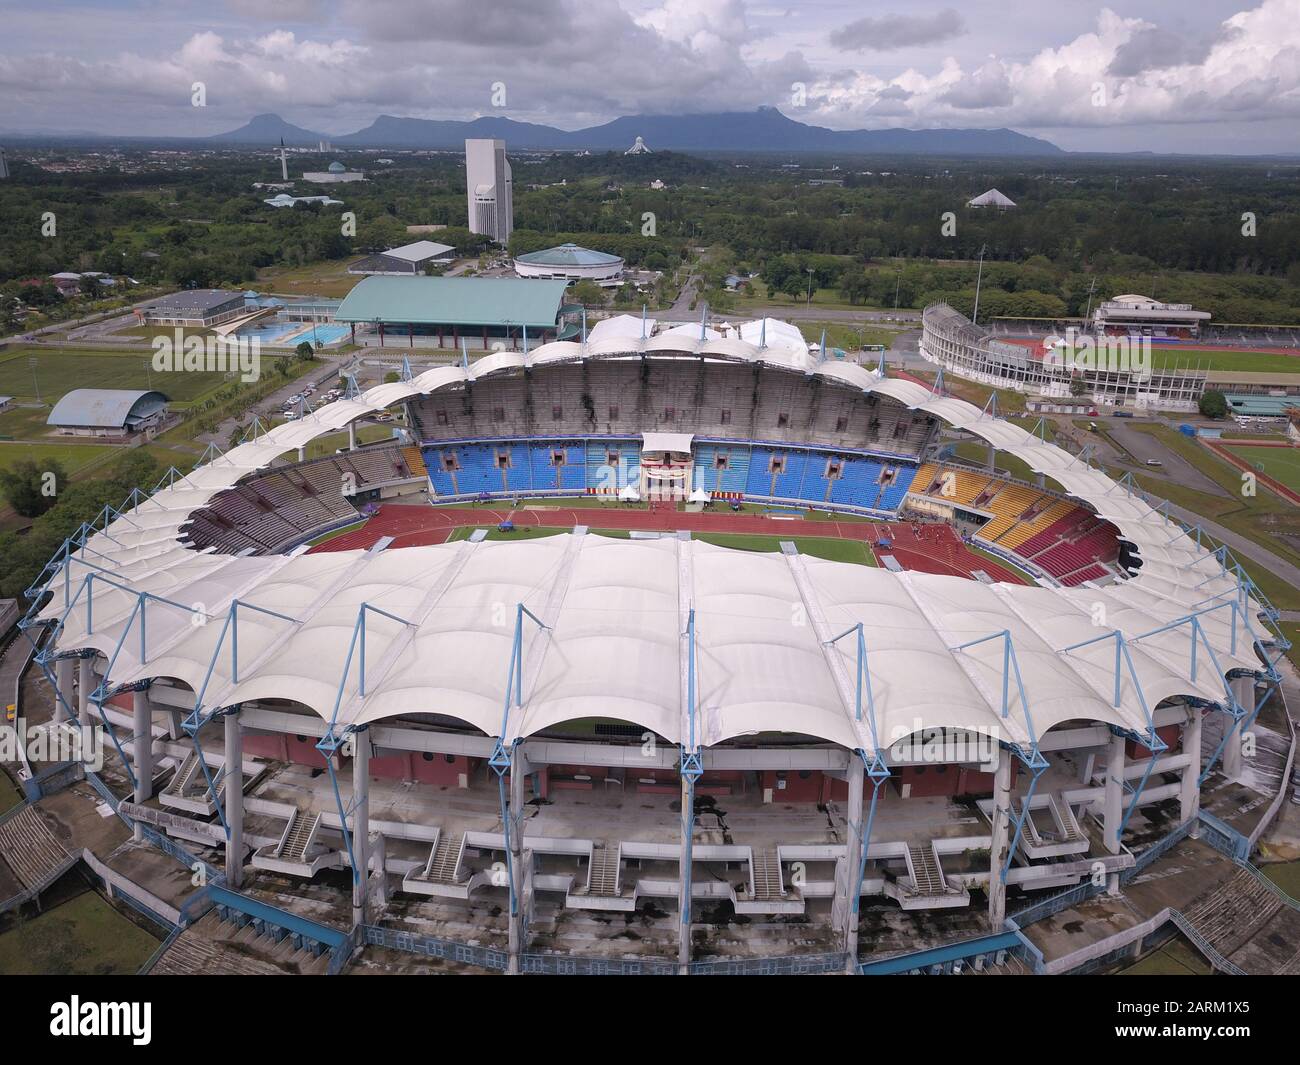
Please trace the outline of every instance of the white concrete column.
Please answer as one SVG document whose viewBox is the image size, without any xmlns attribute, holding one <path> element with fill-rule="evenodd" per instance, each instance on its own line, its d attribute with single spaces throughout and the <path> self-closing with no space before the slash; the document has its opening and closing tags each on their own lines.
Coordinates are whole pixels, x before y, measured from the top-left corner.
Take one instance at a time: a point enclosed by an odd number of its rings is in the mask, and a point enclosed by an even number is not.
<svg viewBox="0 0 1300 1065">
<path fill-rule="evenodd" d="M 510 915 L 508 939 L 509 961 L 509 972 L 518 973 L 519 957 L 524 948 L 524 880 L 523 821 L 526 768 L 522 752 L 516 748 L 510 771 L 508 812 L 510 835 L 511 890 L 517 903 L 517 913 Z"/>
<path fill-rule="evenodd" d="M 1110 739 L 1107 754 L 1107 768 L 1104 792 L 1103 819 L 1104 831 L 1104 842 L 1108 853 L 1118 854 L 1120 850 L 1119 826 L 1123 816 L 1123 784 L 1126 761 L 1125 750 L 1126 739 L 1122 736 L 1112 735 Z"/>
<path fill-rule="evenodd" d="M 1234 780 L 1242 775 L 1242 734 L 1240 725 L 1235 725 L 1222 751 L 1222 771 L 1227 778 Z M 1230 679 L 1230 684 L 1234 698 L 1249 713 L 1253 711 L 1255 703 L 1254 680 L 1253 674 Z"/>
<path fill-rule="evenodd" d="M 372 836 L 371 861 L 371 867 L 377 875 L 377 901 L 380 908 L 386 908 L 388 901 L 388 889 L 386 877 L 386 836 L 380 831 Z"/>
<path fill-rule="evenodd" d="M 134 745 L 133 755 L 136 784 L 132 801 L 138 804 L 146 802 L 152 795 L 152 778 L 154 774 L 154 765 L 152 743 L 152 716 L 149 695 L 146 690 L 134 691 L 132 698 Z"/>
<path fill-rule="evenodd" d="M 1180 791 L 1180 821 L 1184 822 L 1196 818 L 1199 811 L 1199 777 L 1201 765 L 1202 711 L 1198 708 L 1188 706 L 1187 711 L 1187 720 L 1183 726 L 1182 739 L 1182 752 L 1188 759 L 1188 763 L 1182 771 Z"/>
<path fill-rule="evenodd" d="M 988 891 L 988 911 L 990 927 L 996 932 L 1002 929 L 1006 915 L 1006 886 L 1001 877 L 1002 868 L 1006 864 L 1011 840 L 1011 779 L 1012 757 L 1006 750 L 999 749 L 994 781 L 992 831 L 990 851 L 990 875 Z"/>
<path fill-rule="evenodd" d="M 242 883 L 243 852 L 244 848 L 243 827 L 244 803 L 242 765 L 242 730 L 237 711 L 226 714 L 223 719 L 224 728 L 225 784 L 223 795 L 224 812 L 229 831 L 225 851 L 225 873 L 228 886 L 237 890 Z"/>
<path fill-rule="evenodd" d="M 681 779 L 681 833 L 679 858 L 679 972 L 684 974 L 689 966 L 691 950 L 690 928 L 691 920 L 691 888 L 693 857 L 692 844 L 694 815 L 693 811 L 694 787 L 689 778 L 684 774 Z"/>
<path fill-rule="evenodd" d="M 70 658 L 60 658 L 55 660 L 55 683 L 57 692 L 54 703 L 53 721 L 57 722 L 69 719 L 71 715 L 69 709 L 77 706 L 73 682 L 74 660 Z"/>
<path fill-rule="evenodd" d="M 841 904 L 844 908 L 843 941 L 846 954 L 846 973 L 852 974 L 856 969 L 859 932 L 859 912 L 853 895 L 861 889 L 858 878 L 862 852 L 864 823 L 863 819 L 865 767 L 856 752 L 851 752 L 847 776 L 847 833 L 843 891 Z"/>
<path fill-rule="evenodd" d="M 1121 848 L 1120 827 L 1123 817 L 1123 786 L 1126 761 L 1126 737 L 1113 734 L 1110 739 L 1104 797 L 1104 844 L 1109 854 L 1118 854 Z M 1108 891 L 1112 894 L 1118 894 L 1118 872 L 1109 875 Z"/>
<path fill-rule="evenodd" d="M 357 446 L 356 435 L 356 424 L 355 421 L 348 423 L 349 450 L 356 450 Z"/>
<path fill-rule="evenodd" d="M 367 895 L 367 878 L 369 862 L 369 764 L 371 749 L 371 740 L 367 729 L 354 733 L 353 774 L 353 801 L 352 828 L 354 856 L 359 874 L 353 889 L 353 925 L 365 924 L 368 918 Z"/>
<path fill-rule="evenodd" d="M 302 464 L 305 460 L 305 445 L 300 445 L 298 449 L 298 462 Z"/>
<path fill-rule="evenodd" d="M 93 659 L 89 657 L 83 657 L 77 660 L 78 685 L 77 702 L 77 711 L 78 717 L 83 724 L 87 721 L 87 711 L 90 701 L 90 695 L 98 683 L 93 668 Z"/>
</svg>

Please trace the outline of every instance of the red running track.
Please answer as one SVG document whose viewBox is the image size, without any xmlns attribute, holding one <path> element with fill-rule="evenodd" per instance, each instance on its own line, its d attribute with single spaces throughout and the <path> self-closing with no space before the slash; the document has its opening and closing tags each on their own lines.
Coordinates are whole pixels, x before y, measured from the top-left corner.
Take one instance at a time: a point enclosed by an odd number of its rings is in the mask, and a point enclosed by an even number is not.
<svg viewBox="0 0 1300 1065">
<path fill-rule="evenodd" d="M 361 527 L 316 546 L 312 551 L 366 550 L 384 536 L 393 537 L 393 548 L 443 543 L 459 527 L 492 527 L 507 519 L 518 525 L 569 529 L 580 524 L 596 528 L 655 531 L 688 530 L 692 532 L 794 537 L 822 537 L 865 541 L 877 556 L 882 553 L 876 546 L 883 537 L 893 542 L 884 553 L 892 554 L 904 569 L 969 578 L 974 571 L 983 570 L 995 581 L 1017 584 L 1026 583 L 1020 575 L 970 551 L 947 525 L 903 522 L 855 522 L 790 520 L 750 514 L 634 510 L 619 508 L 461 508 L 403 504 L 385 504 Z"/>
</svg>

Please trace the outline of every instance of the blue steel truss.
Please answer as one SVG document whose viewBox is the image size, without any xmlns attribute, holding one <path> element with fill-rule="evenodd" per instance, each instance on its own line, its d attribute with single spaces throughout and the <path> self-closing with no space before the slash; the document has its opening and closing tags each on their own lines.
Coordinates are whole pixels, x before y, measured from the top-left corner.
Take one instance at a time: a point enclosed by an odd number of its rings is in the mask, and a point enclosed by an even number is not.
<svg viewBox="0 0 1300 1065">
<path fill-rule="evenodd" d="M 869 847 L 880 787 L 891 775 L 884 759 L 879 740 L 876 712 L 864 626 L 860 622 L 823 643 L 829 647 L 848 635 L 856 635 L 855 701 L 854 712 L 855 722 L 860 724 L 863 719 L 863 696 L 865 691 L 868 726 L 871 738 L 872 750 L 870 755 L 860 747 L 854 753 L 863 760 L 865 774 L 872 782 L 873 787 L 867 816 L 864 823 L 851 827 L 858 833 L 860 851 L 855 883 L 857 888 L 851 892 L 851 911 L 855 919 L 860 911 L 860 902 L 869 854 Z"/>
<path fill-rule="evenodd" d="M 1028 746 L 1003 739 L 999 746 L 1009 751 L 1022 762 L 1031 775 L 1031 780 L 1021 805 L 1020 811 L 1014 818 L 1014 831 L 999 875 L 1002 882 L 1006 881 L 1039 780 L 1049 765 L 1039 749 L 1039 739 L 1033 720 L 1014 645 L 1014 640 L 1009 630 L 1003 630 L 950 648 L 955 652 L 962 652 L 971 647 L 998 640 L 1003 644 L 1001 698 L 1000 717 L 1009 720 L 1011 705 L 1011 684 L 1014 679 L 1029 741 Z M 998 816 L 995 802 L 994 817 Z"/>
<path fill-rule="evenodd" d="M 521 816 L 521 812 L 512 810 L 507 789 L 506 776 L 516 771 L 515 756 L 520 741 L 514 741 L 508 748 L 505 742 L 508 734 L 511 705 L 521 708 L 523 701 L 523 640 L 524 618 L 530 618 L 541 630 L 549 630 L 548 626 L 519 601 L 517 609 L 503 705 L 503 715 L 498 737 L 488 764 L 497 775 L 509 896 L 509 910 L 512 920 L 519 916 L 520 901 L 516 892 L 513 859 L 511 818 Z"/>
<path fill-rule="evenodd" d="M 354 658 L 358 658 L 358 697 L 364 699 L 366 692 L 366 618 L 371 611 L 409 628 L 413 623 L 363 601 L 359 606 L 331 716 L 325 733 L 315 746 L 323 755 L 340 819 L 340 826 L 351 868 L 354 886 L 364 880 L 365 872 L 358 867 L 352 833 L 348 826 L 348 818 L 355 810 L 359 801 L 354 791 L 352 803 L 345 807 L 337 778 L 336 755 L 356 741 L 348 738 L 354 734 L 363 732 L 367 726 L 349 725 L 340 730 L 338 726 L 338 718 Z"/>
<path fill-rule="evenodd" d="M 680 919 L 681 926 L 689 928 L 692 918 L 694 801 L 696 784 L 703 773 L 701 746 L 697 738 L 696 705 L 699 688 L 696 620 L 695 609 L 690 606 L 685 635 L 688 643 L 687 710 L 688 721 L 686 742 L 679 745 L 679 771 L 683 781 L 684 793 L 681 804 L 681 822 L 682 840 L 685 852 L 681 872 L 684 879 Z"/>
</svg>

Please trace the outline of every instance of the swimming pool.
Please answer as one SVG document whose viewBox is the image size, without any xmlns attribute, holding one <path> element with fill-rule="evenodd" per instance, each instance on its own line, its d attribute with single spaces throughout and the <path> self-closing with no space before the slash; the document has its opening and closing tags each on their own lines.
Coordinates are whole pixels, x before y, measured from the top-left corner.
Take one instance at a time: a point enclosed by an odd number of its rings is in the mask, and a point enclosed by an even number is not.
<svg viewBox="0 0 1300 1065">
<path fill-rule="evenodd" d="M 305 340 L 311 342 L 328 346 L 338 343 L 349 336 L 350 328 L 344 325 L 283 321 L 276 318 L 262 323 L 240 327 L 235 334 L 241 338 L 257 339 L 262 345 L 295 346 Z"/>
</svg>

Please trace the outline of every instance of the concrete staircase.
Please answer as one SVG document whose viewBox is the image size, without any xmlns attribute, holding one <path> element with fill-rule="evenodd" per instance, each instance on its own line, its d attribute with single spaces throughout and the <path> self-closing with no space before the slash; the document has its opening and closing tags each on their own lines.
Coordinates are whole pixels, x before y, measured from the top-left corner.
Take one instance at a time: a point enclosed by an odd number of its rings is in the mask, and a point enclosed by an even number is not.
<svg viewBox="0 0 1300 1065">
<path fill-rule="evenodd" d="M 775 850 L 762 850 L 753 852 L 751 863 L 753 878 L 753 898 L 758 901 L 768 901 L 783 898 L 785 894 L 779 857 Z"/>
<path fill-rule="evenodd" d="M 28 897 L 34 895 L 52 883 L 75 863 L 76 857 L 68 852 L 50 829 L 37 806 L 28 803 L 0 823 L 0 855 L 24 889 Z"/>
<path fill-rule="evenodd" d="M 202 777 L 197 754 L 189 754 L 175 773 L 160 797 L 160 801 L 165 801 L 163 796 L 182 797 L 189 791 L 196 776 Z"/>
<path fill-rule="evenodd" d="M 437 883 L 451 884 L 456 882 L 457 874 L 464 839 L 463 834 L 440 836 L 432 850 L 422 878 Z"/>
<path fill-rule="evenodd" d="M 241 927 L 221 921 L 214 910 L 182 931 L 152 967 L 149 975 L 324 975 L 328 968 L 329 958 L 327 953 L 318 956 L 307 950 L 294 945 L 292 938 L 277 939 L 260 933 L 251 924 Z"/>
<path fill-rule="evenodd" d="M 588 880 L 588 895 L 602 897 L 617 897 L 620 892 L 620 859 L 618 846 L 602 842 L 593 844 Z"/>
<path fill-rule="evenodd" d="M 947 885 L 932 840 L 919 843 L 908 843 L 907 855 L 908 877 L 885 885 L 885 895 L 896 899 L 903 910 L 915 910 L 963 907 L 969 905 L 970 898 L 967 890 Z"/>
<path fill-rule="evenodd" d="M 293 862 L 305 862 L 306 854 L 315 834 L 321 816 L 310 811 L 299 810 L 295 814 L 291 822 L 278 855 L 283 860 Z"/>
<path fill-rule="evenodd" d="M 934 853 L 932 844 L 928 842 L 921 844 L 908 844 L 909 864 L 917 894 L 931 896 L 945 894 L 946 886 L 941 869 Z"/>
<path fill-rule="evenodd" d="M 1228 957 L 1250 939 L 1256 931 L 1272 920 L 1285 903 L 1246 869 L 1240 869 L 1235 875 L 1215 891 L 1183 911 L 1183 918 L 1221 955 Z"/>
</svg>

